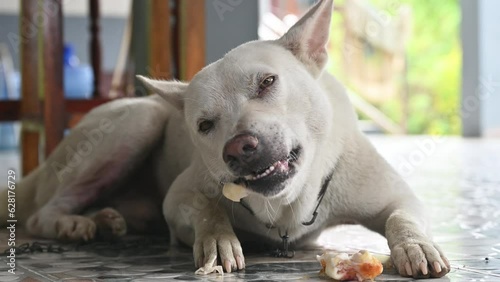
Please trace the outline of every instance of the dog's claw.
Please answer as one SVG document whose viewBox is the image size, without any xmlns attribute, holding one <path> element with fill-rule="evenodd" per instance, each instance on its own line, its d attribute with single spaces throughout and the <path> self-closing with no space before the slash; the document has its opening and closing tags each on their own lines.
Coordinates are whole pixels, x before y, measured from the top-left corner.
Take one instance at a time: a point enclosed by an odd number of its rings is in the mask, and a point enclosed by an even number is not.
<svg viewBox="0 0 500 282">
<path fill-rule="evenodd" d="M 239 256 L 237 256 L 236 259 L 237 266 L 239 270 L 244 269 L 244 263 L 241 257 Z"/>
<path fill-rule="evenodd" d="M 408 276 L 412 276 L 412 271 L 411 266 L 409 262 L 408 261 L 405 265 L 406 273 L 407 271 Z"/>
<path fill-rule="evenodd" d="M 229 273 L 231 273 L 232 269 L 232 266 L 230 261 L 229 260 L 225 260 L 224 264 L 226 272 Z"/>
<path fill-rule="evenodd" d="M 440 273 L 442 270 L 440 263 L 437 261 L 436 260 L 433 264 L 434 268 L 437 273 Z"/>
<path fill-rule="evenodd" d="M 427 265 L 425 262 L 421 262 L 419 266 L 420 269 L 423 275 L 427 275 L 428 274 L 428 270 Z"/>
</svg>

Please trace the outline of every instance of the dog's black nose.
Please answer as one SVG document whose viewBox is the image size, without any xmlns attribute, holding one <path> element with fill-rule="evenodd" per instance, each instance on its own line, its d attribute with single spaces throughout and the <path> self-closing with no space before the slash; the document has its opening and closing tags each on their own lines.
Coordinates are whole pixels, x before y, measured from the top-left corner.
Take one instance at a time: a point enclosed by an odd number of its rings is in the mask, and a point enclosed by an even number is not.
<svg viewBox="0 0 500 282">
<path fill-rule="evenodd" d="M 257 149 L 259 142 L 257 138 L 251 135 L 247 134 L 242 134 L 233 138 L 226 143 L 223 152 L 223 159 L 225 163 L 233 162 L 242 163 L 252 155 Z"/>
</svg>

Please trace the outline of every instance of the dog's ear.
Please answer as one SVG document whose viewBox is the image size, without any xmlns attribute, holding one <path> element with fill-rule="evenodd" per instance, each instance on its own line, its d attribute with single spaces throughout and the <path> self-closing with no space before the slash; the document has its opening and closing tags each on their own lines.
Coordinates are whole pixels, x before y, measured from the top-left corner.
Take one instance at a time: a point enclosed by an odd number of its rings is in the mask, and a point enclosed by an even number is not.
<svg viewBox="0 0 500 282">
<path fill-rule="evenodd" d="M 320 0 L 317 4 L 308 11 L 283 37 L 278 40 L 278 42 L 293 53 L 299 60 L 303 62 L 313 75 L 313 76 L 318 77 L 327 63 L 328 57 L 326 46 L 329 39 L 329 32 L 333 9 L 333 0 Z"/>
<path fill-rule="evenodd" d="M 173 81 L 158 80 L 152 79 L 139 75 L 135 76 L 151 91 L 158 94 L 162 97 L 168 102 L 180 111 L 184 108 L 184 101 L 182 96 L 186 89 L 188 85 L 187 83 L 171 80 Z"/>
</svg>

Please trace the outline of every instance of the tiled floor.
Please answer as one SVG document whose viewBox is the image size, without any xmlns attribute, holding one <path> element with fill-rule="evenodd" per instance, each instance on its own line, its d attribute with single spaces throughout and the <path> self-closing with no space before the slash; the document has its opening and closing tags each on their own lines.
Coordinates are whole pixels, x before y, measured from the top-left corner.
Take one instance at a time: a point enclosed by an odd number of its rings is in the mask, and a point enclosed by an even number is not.
<svg viewBox="0 0 500 282">
<path fill-rule="evenodd" d="M 436 241 L 442 246 L 452 263 L 452 272 L 444 278 L 433 281 L 500 281 L 500 140 L 465 140 L 457 138 L 407 137 L 371 137 L 377 147 L 406 178 L 421 198 L 428 206 L 434 222 L 433 227 Z M 190 249 L 170 249 L 165 239 L 129 238 L 123 242 L 112 244 L 96 243 L 82 246 L 64 245 L 65 253 L 36 253 L 19 255 L 17 262 L 17 276 L 11 276 L 6 272 L 7 266 L 3 261 L 0 265 L 0 281 L 167 281 L 171 280 L 178 281 L 278 281 L 293 280 L 310 281 L 321 280 L 318 276 L 319 266 L 314 257 L 322 250 L 299 251 L 293 259 L 276 259 L 264 254 L 247 254 L 247 267 L 245 271 L 231 274 L 203 276 L 195 276 Z M 358 227 L 338 227 L 327 231 L 319 239 L 320 244 L 330 249 L 351 251 L 366 249 L 378 254 L 383 259 L 387 259 L 388 249 L 384 238 Z M 0 180 L 5 181 L 3 175 L 8 167 L 18 165 L 13 163 L 15 156 L 0 152 Z M 389 266 L 376 281 L 411 281 L 396 275 Z M 6 231 L 2 229 L 0 245 L 5 246 Z M 18 240 L 26 236 L 18 235 Z M 41 245 L 42 250 L 48 246 Z"/>
</svg>

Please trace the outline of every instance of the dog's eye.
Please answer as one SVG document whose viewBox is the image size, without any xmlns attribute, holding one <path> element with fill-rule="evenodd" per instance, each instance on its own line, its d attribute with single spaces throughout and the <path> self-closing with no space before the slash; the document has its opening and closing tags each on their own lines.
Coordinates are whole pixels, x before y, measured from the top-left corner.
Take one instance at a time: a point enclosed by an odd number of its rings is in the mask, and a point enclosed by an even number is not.
<svg viewBox="0 0 500 282">
<path fill-rule="evenodd" d="M 203 120 L 205 121 L 201 121 L 198 126 L 198 129 L 200 133 L 205 134 L 209 133 L 214 127 L 214 122 L 209 120 Z"/>
<path fill-rule="evenodd" d="M 259 92 L 261 92 L 266 89 L 272 85 L 273 85 L 276 80 L 276 76 L 272 75 L 267 77 L 260 83 L 259 88 Z"/>
</svg>

